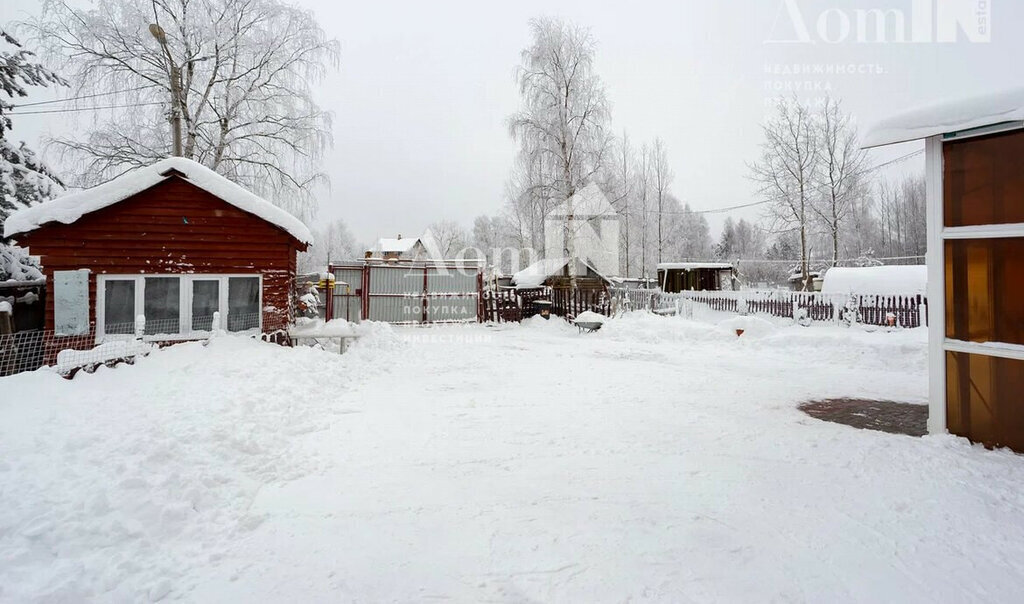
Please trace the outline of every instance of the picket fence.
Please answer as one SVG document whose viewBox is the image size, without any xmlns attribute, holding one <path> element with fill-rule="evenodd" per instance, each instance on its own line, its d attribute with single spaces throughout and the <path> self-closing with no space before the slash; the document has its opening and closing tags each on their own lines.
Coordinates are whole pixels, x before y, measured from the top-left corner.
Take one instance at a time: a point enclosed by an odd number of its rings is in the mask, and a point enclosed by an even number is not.
<svg viewBox="0 0 1024 604">
<path fill-rule="evenodd" d="M 739 291 L 692 291 L 669 293 L 647 289 L 569 290 L 545 288 L 485 291 L 482 298 L 482 316 L 485 321 L 516 322 L 540 312 L 536 300 L 550 300 L 552 314 L 570 318 L 588 310 L 609 316 L 621 311 L 646 310 L 662 314 L 672 314 L 698 303 L 714 311 L 770 316 L 793 319 L 804 317 L 811 322 L 835 322 L 841 320 L 848 309 L 855 309 L 857 322 L 869 325 L 886 325 L 892 322 L 895 326 L 913 328 L 927 324 L 927 299 L 920 295 L 883 295 L 861 294 L 852 296 L 806 292 L 749 290 Z"/>
<path fill-rule="evenodd" d="M 668 294 L 655 290 L 620 290 L 613 294 L 617 307 L 632 309 L 646 309 L 663 314 L 675 313 L 683 304 L 701 304 L 712 310 L 733 313 L 760 314 L 793 319 L 801 315 L 814 322 L 833 322 L 841 320 L 848 307 L 857 313 L 856 322 L 869 325 L 887 325 L 891 322 L 897 326 L 911 328 L 927 325 L 927 299 L 919 294 L 897 295 L 865 294 L 825 294 L 818 292 L 770 291 L 753 290 L 731 291 L 688 291 Z"/>
</svg>

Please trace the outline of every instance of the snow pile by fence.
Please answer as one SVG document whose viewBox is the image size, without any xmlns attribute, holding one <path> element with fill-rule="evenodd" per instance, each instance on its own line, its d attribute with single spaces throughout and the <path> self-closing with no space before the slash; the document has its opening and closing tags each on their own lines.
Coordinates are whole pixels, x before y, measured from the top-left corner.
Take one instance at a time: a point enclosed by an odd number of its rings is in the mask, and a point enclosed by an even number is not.
<svg viewBox="0 0 1024 604">
<path fill-rule="evenodd" d="M 927 266 L 921 265 L 897 266 L 858 267 L 833 267 L 826 271 L 821 290 L 821 294 L 832 294 L 847 295 L 851 294 L 914 295 L 923 295 L 927 293 Z"/>
</svg>

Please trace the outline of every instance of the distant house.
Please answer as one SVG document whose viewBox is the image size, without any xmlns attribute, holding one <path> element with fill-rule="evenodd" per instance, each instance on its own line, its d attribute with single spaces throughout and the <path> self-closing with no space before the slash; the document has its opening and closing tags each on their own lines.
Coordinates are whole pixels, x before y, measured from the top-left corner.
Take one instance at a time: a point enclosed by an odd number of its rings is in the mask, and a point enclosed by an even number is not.
<svg viewBox="0 0 1024 604">
<path fill-rule="evenodd" d="M 1024 88 L 994 94 L 940 103 L 907 112 L 879 123 L 867 133 L 863 144 L 870 147 L 924 139 L 928 228 L 927 250 L 929 333 L 929 431 L 935 433 L 950 432 L 990 446 L 1007 446 L 1024 453 L 1024 311 L 1021 289 L 1024 278 Z"/>
<path fill-rule="evenodd" d="M 569 258 L 550 258 L 541 260 L 514 274 L 511 280 L 511 284 L 518 289 L 528 289 L 547 286 L 558 288 L 568 288 L 570 280 L 569 271 Z M 575 258 L 575 272 L 578 289 L 603 289 L 612 283 L 611 279 L 599 273 L 590 263 Z"/>
<path fill-rule="evenodd" d="M 163 341 L 199 337 L 213 330 L 215 313 L 227 331 L 269 332 L 285 327 L 292 319 L 291 289 L 296 271 L 296 255 L 312 243 L 310 232 L 299 219 L 192 160 L 174 157 L 137 169 L 91 189 L 69 194 L 15 213 L 5 221 L 4 233 L 40 257 L 46 279 L 45 328 L 61 336 L 83 336 L 95 333 L 96 340 L 123 338 L 134 333 L 137 317 L 145 319 L 145 336 Z"/>
<path fill-rule="evenodd" d="M 400 234 L 395 238 L 380 238 L 374 248 L 366 252 L 366 258 L 375 258 L 385 260 L 419 260 L 427 258 L 427 250 L 421 239 L 417 237 L 409 238 L 403 238 Z"/>
<path fill-rule="evenodd" d="M 677 293 L 683 291 L 729 290 L 734 289 L 733 268 L 730 263 L 704 262 L 680 262 L 678 263 L 661 263 L 657 265 L 657 274 L 658 284 L 665 293 Z"/>
<path fill-rule="evenodd" d="M 788 275 L 787 282 L 790 288 L 794 291 L 805 291 L 806 279 L 798 266 Z M 821 291 L 823 281 L 822 272 L 815 270 L 809 270 L 808 275 L 811 281 L 810 286 L 806 291 Z"/>
</svg>

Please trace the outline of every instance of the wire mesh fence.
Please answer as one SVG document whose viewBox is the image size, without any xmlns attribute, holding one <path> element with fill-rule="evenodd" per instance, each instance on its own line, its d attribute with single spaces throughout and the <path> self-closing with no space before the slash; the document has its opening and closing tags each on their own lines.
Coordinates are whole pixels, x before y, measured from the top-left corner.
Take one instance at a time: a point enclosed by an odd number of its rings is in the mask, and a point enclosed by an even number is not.
<svg viewBox="0 0 1024 604">
<path fill-rule="evenodd" d="M 0 377 L 50 366 L 63 375 L 71 375 L 80 370 L 90 372 L 102 365 L 113 366 L 123 363 L 133 363 L 138 356 L 147 354 L 159 346 L 184 341 L 205 340 L 225 334 L 260 335 L 268 340 L 284 334 L 285 325 L 266 325 L 260 313 L 229 313 L 225 321 L 216 313 L 192 316 L 187 323 L 178 318 L 139 319 L 134 322 L 122 322 L 90 326 L 81 333 L 59 333 L 49 330 L 32 330 L 0 335 Z"/>
</svg>

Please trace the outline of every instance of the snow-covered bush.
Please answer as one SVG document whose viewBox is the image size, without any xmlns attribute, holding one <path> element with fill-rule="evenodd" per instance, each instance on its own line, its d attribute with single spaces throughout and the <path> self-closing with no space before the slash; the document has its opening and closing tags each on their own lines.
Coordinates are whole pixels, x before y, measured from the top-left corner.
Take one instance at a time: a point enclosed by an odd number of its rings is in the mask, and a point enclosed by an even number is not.
<svg viewBox="0 0 1024 604">
<path fill-rule="evenodd" d="M 794 321 L 796 324 L 804 327 L 808 327 L 812 324 L 812 320 L 809 314 L 807 308 L 799 307 L 794 310 Z"/>
<path fill-rule="evenodd" d="M 859 322 L 859 312 L 860 314 L 859 298 L 854 294 L 850 294 L 848 298 L 845 306 L 842 311 L 842 315 L 841 320 L 843 324 L 849 327 Z"/>
<path fill-rule="evenodd" d="M 0 243 L 0 282 L 7 281 L 35 281 L 43 279 L 43 275 L 39 263 L 28 254 L 27 250 L 21 247 Z"/>
</svg>

